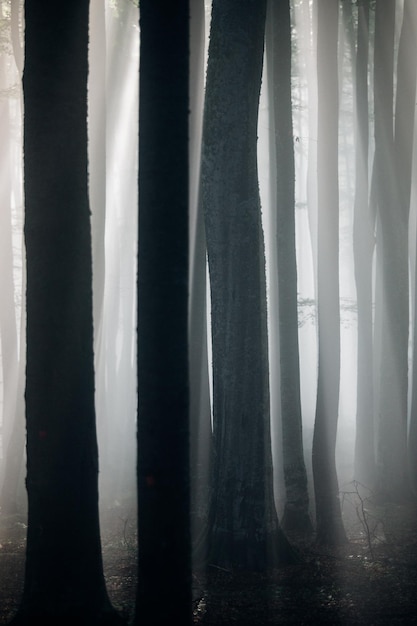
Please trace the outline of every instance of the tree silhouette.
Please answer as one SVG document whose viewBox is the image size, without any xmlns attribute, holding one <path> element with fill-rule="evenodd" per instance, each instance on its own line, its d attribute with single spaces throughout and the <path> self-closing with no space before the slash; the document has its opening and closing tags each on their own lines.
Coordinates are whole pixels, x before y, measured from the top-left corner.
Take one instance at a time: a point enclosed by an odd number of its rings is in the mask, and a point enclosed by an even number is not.
<svg viewBox="0 0 417 626">
<path fill-rule="evenodd" d="M 25 7 L 25 66 L 23 80 L 25 110 L 24 139 L 25 238 L 27 257 L 27 351 L 26 392 L 28 525 L 24 590 L 20 608 L 13 624 L 107 624 L 121 623 L 108 598 L 103 574 L 98 512 L 98 457 L 95 422 L 92 304 L 91 243 L 87 175 L 87 87 L 88 1 L 83 1 L 58 6 L 51 1 L 40 4 L 29 0 Z"/>
<path fill-rule="evenodd" d="M 185 625 L 191 623 L 191 576 L 189 468 L 188 301 L 188 45 L 188 0 L 178 0 L 168 3 L 162 0 L 143 0 L 140 7 L 141 44 L 139 123 L 139 231 L 138 276 L 138 539 L 139 561 L 137 602 L 135 623 L 143 625 L 177 623 Z"/>
</svg>

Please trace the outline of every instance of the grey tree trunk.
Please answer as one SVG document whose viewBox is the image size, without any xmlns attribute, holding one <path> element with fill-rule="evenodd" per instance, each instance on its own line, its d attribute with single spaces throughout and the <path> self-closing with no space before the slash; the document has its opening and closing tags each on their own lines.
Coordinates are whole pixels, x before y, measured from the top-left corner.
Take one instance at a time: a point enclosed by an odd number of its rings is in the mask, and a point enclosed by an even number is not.
<svg viewBox="0 0 417 626">
<path fill-rule="evenodd" d="M 285 492 L 285 505 L 282 523 L 284 530 L 312 533 L 312 526 L 309 514 L 309 498 L 303 448 L 300 384 L 297 300 L 297 277 L 295 235 L 295 183 L 291 83 L 291 37 L 290 4 L 288 0 L 282 1 L 271 0 L 268 5 L 266 37 L 271 136 L 274 137 L 271 176 L 275 183 L 274 198 L 276 209 L 276 238 L 279 332 L 281 414 L 282 426 L 282 446 Z"/>
<path fill-rule="evenodd" d="M 316 512 L 316 538 L 319 543 L 336 544 L 346 541 L 341 515 L 335 459 L 335 449 L 337 429 L 340 379 L 340 321 L 339 298 L 339 244 L 338 151 L 338 66 L 337 62 L 338 18 L 338 3 L 318 2 L 318 46 L 317 50 L 318 92 L 318 148 L 317 158 L 318 204 L 317 287 L 318 327 L 318 372 L 317 401 L 313 440 L 313 453 L 312 457 Z"/>
<path fill-rule="evenodd" d="M 417 58 L 417 4 L 411 0 L 404 0 L 403 20 L 399 45 L 397 72 L 397 90 L 395 116 L 395 168 L 398 193 L 397 206 L 406 231 L 408 242 L 408 226 L 412 180 L 413 144 L 415 124 L 416 92 L 416 71 L 411 59 Z M 409 451 L 413 449 L 412 441 L 415 437 L 417 406 L 417 392 L 415 388 L 414 365 L 413 366 L 412 393 L 411 403 L 409 436 L 410 440 Z M 409 455 L 412 464 L 407 468 L 409 474 L 408 486 L 416 488 L 417 483 L 417 462 L 414 454 Z M 407 432 L 407 416 L 401 419 L 400 430 Z M 417 345 L 417 337 L 414 331 L 413 342 L 416 347 Z M 413 364 L 417 363 L 417 348 L 414 357 Z M 408 324 L 408 314 L 403 323 Z M 400 461 L 403 465 L 406 461 L 401 457 Z M 408 251 L 404 248 L 403 253 Z"/>
<path fill-rule="evenodd" d="M 356 107 L 356 151 L 355 155 L 356 181 L 354 207 L 354 220 L 353 243 L 357 297 L 358 322 L 357 365 L 357 403 L 354 475 L 356 479 L 369 487 L 373 487 L 375 476 L 374 427 L 374 378 L 373 355 L 373 291 L 372 264 L 375 245 L 375 214 L 369 201 L 368 165 L 369 143 L 368 64 L 369 38 L 369 0 L 358 6 L 358 22 L 355 93 Z"/>
<path fill-rule="evenodd" d="M 409 55 L 414 46 L 412 5 L 406 1 L 398 54 L 397 83 L 397 95 L 395 115 L 395 134 L 393 130 L 394 36 L 395 16 L 395 2 L 390 1 L 383 4 L 377 2 L 376 8 L 374 85 L 375 91 L 375 146 L 376 154 L 378 211 L 381 236 L 377 243 L 381 253 L 382 289 L 382 330 L 377 468 L 377 489 L 381 497 L 392 500 L 407 498 L 409 494 L 407 459 L 408 334 L 409 317 L 408 220 L 409 216 L 411 177 L 411 157 L 415 102 L 415 76 L 408 72 Z"/>
</svg>

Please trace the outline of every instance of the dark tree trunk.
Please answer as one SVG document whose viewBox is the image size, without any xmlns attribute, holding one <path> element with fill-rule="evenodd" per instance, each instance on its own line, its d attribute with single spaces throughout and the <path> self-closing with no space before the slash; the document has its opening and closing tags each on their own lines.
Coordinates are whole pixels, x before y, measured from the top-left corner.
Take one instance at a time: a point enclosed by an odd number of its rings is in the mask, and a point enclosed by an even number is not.
<svg viewBox="0 0 417 626">
<path fill-rule="evenodd" d="M 213 367 L 213 464 L 210 562 L 220 566 L 262 570 L 288 558 L 290 548 L 279 526 L 274 503 L 270 431 L 266 300 L 264 251 L 257 172 L 257 121 L 263 57 L 263 46 L 266 2 L 257 0 L 215 0 L 213 4 L 206 88 L 205 113 L 203 130 L 202 185 L 211 291 Z"/>
<path fill-rule="evenodd" d="M 189 466 L 188 305 L 189 266 L 188 259 L 188 154 L 189 60 L 189 8 L 187 0 L 143 0 L 140 5 L 141 46 L 140 53 L 139 160 L 138 327 L 138 523 L 139 555 L 138 590 L 135 623 L 143 625 L 191 624 L 191 564 Z"/>
<path fill-rule="evenodd" d="M 284 530 L 311 532 L 312 526 L 309 514 L 309 499 L 303 449 L 299 362 L 296 249 L 295 244 L 295 179 L 291 87 L 291 26 L 289 1 L 269 0 L 266 43 L 270 96 L 270 114 L 271 134 L 275 139 L 272 148 L 274 152 L 274 168 L 271 175 L 275 182 L 277 274 L 278 283 L 280 378 L 283 462 L 285 489 L 285 505 L 282 523 Z"/>
<path fill-rule="evenodd" d="M 346 541 L 341 515 L 335 459 L 335 449 L 337 429 L 340 379 L 340 322 L 339 299 L 339 257 L 338 140 L 338 77 L 337 54 L 338 26 L 338 2 L 318 2 L 318 46 L 317 50 L 318 92 L 318 151 L 317 155 L 318 205 L 317 288 L 318 320 L 318 378 L 317 401 L 313 440 L 313 454 L 312 458 L 316 509 L 317 537 L 318 543 L 337 544 Z"/>
<path fill-rule="evenodd" d="M 98 513 L 98 457 L 95 425 L 92 302 L 91 243 L 87 169 L 87 88 L 88 4 L 86 0 L 75 3 L 36 2 L 28 1 L 25 7 L 25 66 L 23 80 L 25 109 L 24 138 L 25 239 L 27 256 L 27 350 L 26 393 L 28 525 L 24 590 L 20 609 L 13 624 L 106 624 L 119 623 L 119 618 L 110 604 L 104 583 Z"/>
<path fill-rule="evenodd" d="M 375 476 L 374 427 L 374 379 L 373 356 L 373 288 L 372 265 L 375 242 L 375 214 L 368 199 L 369 190 L 368 177 L 369 129 L 368 90 L 369 10 L 369 0 L 365 0 L 358 8 L 358 24 L 355 91 L 356 107 L 356 182 L 354 208 L 353 250 L 354 254 L 358 317 L 357 368 L 357 402 L 354 477 L 369 487 L 373 487 Z"/>
</svg>

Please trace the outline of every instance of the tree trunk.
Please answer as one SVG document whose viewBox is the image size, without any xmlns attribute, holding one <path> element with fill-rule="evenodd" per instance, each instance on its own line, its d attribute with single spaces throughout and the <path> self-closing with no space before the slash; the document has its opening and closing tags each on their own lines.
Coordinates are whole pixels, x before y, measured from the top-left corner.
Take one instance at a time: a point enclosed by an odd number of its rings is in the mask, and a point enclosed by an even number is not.
<svg viewBox="0 0 417 626">
<path fill-rule="evenodd" d="M 409 18 L 404 20 L 398 55 L 398 74 L 395 137 L 393 131 L 393 93 L 395 4 L 390 0 L 383 4 L 377 2 L 376 8 L 374 85 L 375 93 L 375 143 L 377 174 L 377 192 L 380 232 L 381 236 L 377 243 L 380 251 L 383 293 L 381 362 L 377 470 L 377 489 L 381 497 L 392 500 L 407 498 L 409 494 L 406 454 L 407 424 L 409 293 L 408 252 L 408 226 L 411 173 L 411 150 L 408 138 L 413 136 L 413 119 L 408 108 L 415 106 L 415 87 L 410 91 L 401 66 L 410 60 L 404 53 L 408 45 L 407 40 L 415 35 L 406 31 L 413 21 Z M 406 119 L 406 128 L 402 126 Z"/>
<path fill-rule="evenodd" d="M 358 317 L 357 346 L 357 406 L 354 474 L 356 479 L 369 487 L 373 487 L 375 476 L 374 430 L 374 394 L 373 341 L 373 290 L 372 265 L 375 242 L 375 215 L 369 202 L 368 165 L 369 139 L 368 77 L 369 21 L 369 0 L 358 6 L 358 23 L 355 94 L 356 100 L 356 186 L 355 190 L 353 244 Z"/>
<path fill-rule="evenodd" d="M 272 177 L 275 181 L 277 274 L 278 286 L 281 414 L 282 426 L 282 444 L 285 490 L 285 506 L 282 524 L 284 529 L 289 531 L 312 532 L 312 526 L 309 514 L 309 500 L 303 450 L 299 360 L 297 294 L 297 277 L 295 235 L 295 180 L 291 88 L 291 30 L 289 1 L 279 2 L 272 0 L 269 4 L 266 39 L 270 101 L 270 114 L 271 134 L 275 139 L 272 149 L 274 153 Z"/>
<path fill-rule="evenodd" d="M 316 509 L 317 539 L 319 543 L 336 544 L 346 541 L 341 515 L 335 459 L 340 379 L 340 322 L 339 299 L 339 257 L 338 138 L 338 74 L 337 69 L 338 3 L 318 2 L 318 46 L 317 50 L 318 92 L 318 148 L 317 163 L 318 199 L 317 291 L 318 321 L 318 379 L 316 412 L 313 439 L 313 471 Z"/>
<path fill-rule="evenodd" d="M 39 3 L 28 1 L 25 7 L 25 67 L 23 81 L 25 108 L 24 131 L 25 238 L 27 257 L 27 349 L 26 394 L 28 525 L 25 578 L 22 602 L 13 624 L 32 624 L 37 621 L 44 624 L 116 624 L 121 620 L 110 604 L 104 583 L 98 513 L 98 456 L 95 425 L 92 303 L 91 241 L 87 168 L 87 92 L 88 2 L 63 3 L 58 10 L 54 2 Z"/>
<path fill-rule="evenodd" d="M 395 121 L 395 150 L 394 155 L 398 197 L 395 206 L 403 223 L 408 244 L 408 229 L 412 180 L 413 144 L 415 133 L 416 83 L 416 70 L 411 59 L 417 58 L 417 4 L 411 0 L 405 0 L 404 5 L 403 20 L 398 52 Z M 398 459 L 404 469 L 409 471 L 409 480 L 406 488 L 416 486 L 417 480 L 417 462 L 411 454 L 411 466 L 404 468 L 406 464 L 405 457 L 401 455 Z M 410 442 L 413 441 L 417 408 L 417 394 L 412 381 L 412 395 L 410 417 Z M 403 441 L 407 434 L 407 415 L 400 417 L 399 434 Z M 408 327 L 408 297 L 403 307 L 407 306 L 407 313 L 402 322 Z M 401 251 L 406 255 L 408 251 L 408 246 Z M 413 342 L 416 343 L 417 338 L 414 332 Z M 408 351 L 408 334 L 407 336 L 407 349 L 404 345 L 404 350 Z M 417 359 L 412 362 L 417 366 Z M 404 377 L 408 372 L 404 370 Z M 413 449 L 410 444 L 409 450 Z"/>
<path fill-rule="evenodd" d="M 258 0 L 215 0 L 213 4 L 206 88 L 205 113 L 203 132 L 202 185 L 211 291 L 213 365 L 213 464 L 210 562 L 220 566 L 262 570 L 288 558 L 290 548 L 279 526 L 273 498 L 273 482 L 270 432 L 265 263 L 257 172 L 257 118 L 262 69 L 266 3 Z"/>
<path fill-rule="evenodd" d="M 138 587 L 135 623 L 143 625 L 191 624 L 191 561 L 189 471 L 188 291 L 189 279 L 188 171 L 189 45 L 189 8 L 187 0 L 176 0 L 169 3 L 153 0 L 143 0 L 140 5 L 141 46 L 140 51 L 139 162 L 138 320 L 138 526 L 139 556 Z"/>
</svg>

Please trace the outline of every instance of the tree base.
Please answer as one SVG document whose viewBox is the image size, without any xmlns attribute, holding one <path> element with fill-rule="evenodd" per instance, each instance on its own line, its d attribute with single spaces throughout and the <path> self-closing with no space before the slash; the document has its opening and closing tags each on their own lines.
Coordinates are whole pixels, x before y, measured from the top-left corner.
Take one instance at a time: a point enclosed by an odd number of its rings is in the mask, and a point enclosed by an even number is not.
<svg viewBox="0 0 417 626">
<path fill-rule="evenodd" d="M 298 553 L 288 540 L 281 527 L 277 526 L 273 531 L 264 532 L 263 536 L 250 534 L 228 532 L 223 529 L 216 529 L 211 537 L 212 545 L 209 554 L 209 565 L 222 568 L 226 570 L 243 570 L 257 572 L 292 564 L 298 561 Z"/>
<path fill-rule="evenodd" d="M 316 537 L 315 540 L 316 544 L 320 545 L 335 546 L 333 547 L 345 545 L 349 542 L 344 527 L 343 523 L 341 518 L 333 518 L 328 520 L 317 523 Z"/>
<path fill-rule="evenodd" d="M 283 530 L 287 533 L 311 537 L 314 531 L 312 523 L 309 514 L 303 511 L 290 508 L 286 506 L 284 512 L 281 524 Z"/>
</svg>

